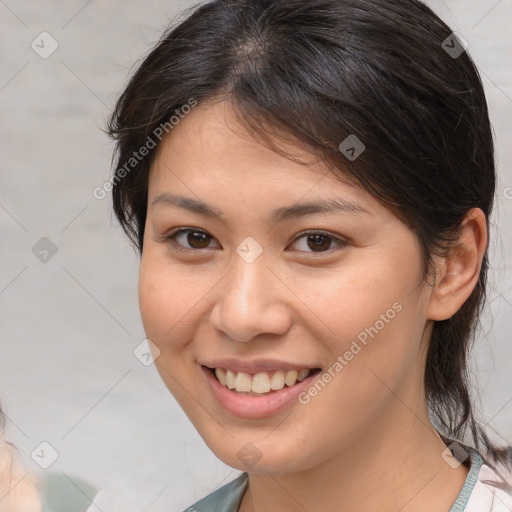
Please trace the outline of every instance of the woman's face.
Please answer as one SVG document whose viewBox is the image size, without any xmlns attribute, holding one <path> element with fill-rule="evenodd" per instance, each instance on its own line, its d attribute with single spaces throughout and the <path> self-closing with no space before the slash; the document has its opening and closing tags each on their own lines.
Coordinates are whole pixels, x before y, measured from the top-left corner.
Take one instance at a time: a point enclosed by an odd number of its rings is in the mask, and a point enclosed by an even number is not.
<svg viewBox="0 0 512 512">
<path fill-rule="evenodd" d="M 252 140 L 235 121 L 225 103 L 195 106 L 162 141 L 150 172 L 147 215 L 139 285 L 140 308 L 146 335 L 158 348 L 155 363 L 164 381 L 209 447 L 226 463 L 239 469 L 280 474 L 308 469 L 364 443 L 367 450 L 387 431 L 397 439 L 401 428 L 408 428 L 424 407 L 422 379 L 428 330 L 427 311 L 431 289 L 422 280 L 419 246 L 411 230 L 362 188 L 342 181 L 319 163 L 308 167 L 289 160 Z M 341 207 L 328 210 L 304 205 L 328 201 Z M 308 155 L 296 147 L 295 154 L 308 161 Z"/>
</svg>

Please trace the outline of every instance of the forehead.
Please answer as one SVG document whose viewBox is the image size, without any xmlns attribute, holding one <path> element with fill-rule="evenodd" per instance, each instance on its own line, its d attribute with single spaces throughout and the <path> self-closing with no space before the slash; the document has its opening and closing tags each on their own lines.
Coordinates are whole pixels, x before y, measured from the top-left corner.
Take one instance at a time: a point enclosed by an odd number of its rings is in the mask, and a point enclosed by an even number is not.
<svg viewBox="0 0 512 512">
<path fill-rule="evenodd" d="M 275 168 L 276 164 L 287 164 L 287 159 L 284 155 L 280 155 L 253 138 L 238 121 L 233 113 L 231 105 L 226 101 L 214 100 L 198 105 L 182 118 L 164 137 L 158 148 L 157 158 L 162 157 L 163 152 L 168 154 L 164 157 L 168 160 L 178 160 L 184 164 L 202 162 L 210 167 L 220 164 L 230 167 L 238 162 L 242 162 L 251 159 L 260 166 L 267 164 Z M 283 150 L 292 153 L 297 160 L 302 162 L 311 163 L 318 159 L 311 154 L 301 149 L 297 143 L 293 143 L 281 136 L 285 140 L 279 141 L 279 145 Z"/>
<path fill-rule="evenodd" d="M 319 197 L 326 198 L 336 196 L 349 201 L 376 205 L 376 200 L 351 178 L 340 173 L 336 173 L 316 156 L 304 150 L 296 143 L 288 142 L 280 136 L 278 146 L 286 152 L 292 154 L 295 161 L 277 153 L 252 137 L 236 120 L 227 102 L 215 102 L 197 105 L 173 127 L 160 143 L 150 172 L 149 185 L 149 203 L 164 192 L 183 192 L 189 197 L 204 198 L 212 196 L 212 190 L 217 203 L 234 202 L 240 205 L 243 199 L 252 204 L 256 202 L 264 206 L 272 199 L 279 199 L 281 203 L 290 203 Z M 235 201 L 235 193 L 240 202 Z"/>
</svg>

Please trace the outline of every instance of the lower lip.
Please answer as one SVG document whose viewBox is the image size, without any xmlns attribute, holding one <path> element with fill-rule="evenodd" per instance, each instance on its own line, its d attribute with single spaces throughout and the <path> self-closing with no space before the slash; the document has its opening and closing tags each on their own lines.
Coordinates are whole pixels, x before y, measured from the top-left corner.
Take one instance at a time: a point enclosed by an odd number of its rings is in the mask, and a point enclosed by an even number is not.
<svg viewBox="0 0 512 512">
<path fill-rule="evenodd" d="M 311 385 L 312 380 L 322 373 L 320 372 L 314 373 L 303 380 L 290 387 L 286 386 L 280 390 L 271 392 L 261 396 L 248 395 L 240 394 L 227 388 L 220 383 L 210 370 L 202 367 L 203 372 L 211 389 L 213 394 L 224 409 L 236 416 L 250 419 L 263 418 L 280 412 L 296 401 L 299 394 Z"/>
</svg>

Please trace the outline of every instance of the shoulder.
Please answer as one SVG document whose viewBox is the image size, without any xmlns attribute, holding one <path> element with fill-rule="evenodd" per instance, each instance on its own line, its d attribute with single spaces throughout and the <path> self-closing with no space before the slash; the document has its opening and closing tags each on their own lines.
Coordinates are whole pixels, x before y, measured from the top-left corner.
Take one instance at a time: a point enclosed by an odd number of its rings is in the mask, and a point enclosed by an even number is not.
<svg viewBox="0 0 512 512">
<path fill-rule="evenodd" d="M 41 512 L 41 505 L 38 490 L 33 475 L 29 474 L 23 465 L 15 447 L 4 438 L 2 432 L 0 432 L 0 512 L 11 512 L 19 510 L 27 510 Z"/>
<path fill-rule="evenodd" d="M 237 512 L 244 493 L 247 487 L 248 479 L 247 473 L 243 473 L 234 480 L 214 491 L 183 511 L 184 512 Z"/>
<path fill-rule="evenodd" d="M 40 496 L 44 512 L 85 512 L 91 504 L 96 494 L 96 489 L 88 483 L 81 479 L 74 476 L 69 476 L 64 473 L 53 473 L 51 472 L 40 475 L 37 482 Z"/>
</svg>

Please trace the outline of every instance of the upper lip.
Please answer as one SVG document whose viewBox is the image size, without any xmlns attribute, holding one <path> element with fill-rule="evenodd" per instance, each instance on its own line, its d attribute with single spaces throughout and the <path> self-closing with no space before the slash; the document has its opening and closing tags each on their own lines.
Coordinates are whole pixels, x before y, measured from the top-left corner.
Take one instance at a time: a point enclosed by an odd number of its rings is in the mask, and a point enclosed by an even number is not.
<svg viewBox="0 0 512 512">
<path fill-rule="evenodd" d="M 278 370 L 300 370 L 320 368 L 320 365 L 305 365 L 301 363 L 296 363 L 270 359 L 241 360 L 233 358 L 226 358 L 220 359 L 205 361 L 199 364 L 213 369 L 220 368 L 228 369 L 237 372 L 242 372 L 254 374 L 257 373 Z"/>
</svg>

